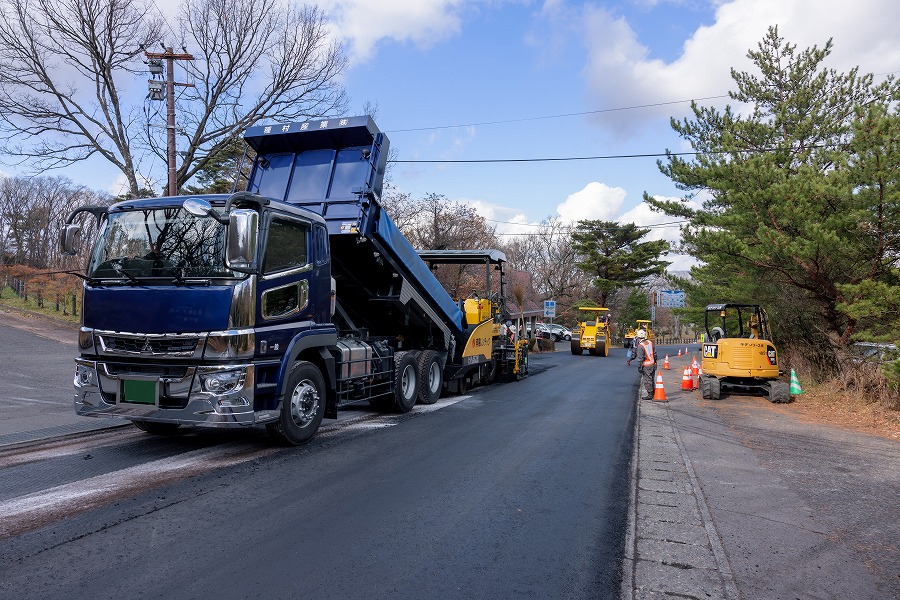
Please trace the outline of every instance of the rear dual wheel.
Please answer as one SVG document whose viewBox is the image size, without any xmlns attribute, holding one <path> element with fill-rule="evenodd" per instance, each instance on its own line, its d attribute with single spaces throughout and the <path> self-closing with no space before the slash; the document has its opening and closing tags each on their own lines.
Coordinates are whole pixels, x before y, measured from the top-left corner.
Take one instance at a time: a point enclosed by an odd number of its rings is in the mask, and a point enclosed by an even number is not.
<svg viewBox="0 0 900 600">
<path fill-rule="evenodd" d="M 419 385 L 418 400 L 419 404 L 429 405 L 434 404 L 440 396 L 443 385 L 443 369 L 441 363 L 439 354 L 432 350 L 426 350 L 419 355 L 418 362 Z"/>
<path fill-rule="evenodd" d="M 394 356 L 394 408 L 401 413 L 408 413 L 414 406 L 419 396 L 419 366 L 414 352 L 397 352 Z"/>
<path fill-rule="evenodd" d="M 718 378 L 705 375 L 700 375 L 699 384 L 702 398 L 707 399 L 717 400 L 720 398 L 721 390 L 721 383 Z"/>
</svg>

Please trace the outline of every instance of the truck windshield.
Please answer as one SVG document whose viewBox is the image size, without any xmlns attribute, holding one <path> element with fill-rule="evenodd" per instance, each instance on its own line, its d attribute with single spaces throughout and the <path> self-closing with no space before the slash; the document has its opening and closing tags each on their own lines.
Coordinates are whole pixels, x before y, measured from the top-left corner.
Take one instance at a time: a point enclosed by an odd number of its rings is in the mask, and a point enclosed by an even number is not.
<svg viewBox="0 0 900 600">
<path fill-rule="evenodd" d="M 226 227 L 210 217 L 195 217 L 180 208 L 159 208 L 110 213 L 98 236 L 87 270 L 87 276 L 93 279 L 117 279 L 135 281 L 157 278 L 169 280 L 223 278 L 236 277 L 224 264 Z"/>
</svg>

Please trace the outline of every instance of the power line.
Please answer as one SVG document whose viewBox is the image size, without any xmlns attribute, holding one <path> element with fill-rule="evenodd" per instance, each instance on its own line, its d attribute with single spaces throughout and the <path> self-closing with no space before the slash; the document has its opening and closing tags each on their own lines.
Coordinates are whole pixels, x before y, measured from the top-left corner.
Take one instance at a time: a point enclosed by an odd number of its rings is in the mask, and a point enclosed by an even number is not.
<svg viewBox="0 0 900 600">
<path fill-rule="evenodd" d="M 789 150 L 785 148 L 742 148 L 712 151 L 700 151 L 649 153 L 563 157 L 521 158 L 503 159 L 441 159 L 407 160 L 394 159 L 387 161 L 393 163 L 420 164 L 473 164 L 506 163 L 562 162 L 569 161 L 606 160 L 644 158 L 657 158 L 679 156 L 721 155 L 739 153 L 765 153 Z M 838 149 L 851 147 L 849 143 L 836 143 L 832 144 L 813 144 L 806 146 L 803 150 L 831 148 Z"/>
<path fill-rule="evenodd" d="M 635 224 L 636 227 L 650 229 L 671 227 L 689 222 L 688 220 L 680 220 L 668 222 L 646 225 L 639 225 Z M 542 227 L 547 225 L 543 223 L 522 223 L 503 221 L 484 218 L 484 221 L 493 223 L 526 227 Z M 558 229 L 569 231 L 577 229 L 574 225 L 560 225 Z M 614 227 L 612 228 L 604 228 L 603 231 L 625 230 L 627 227 Z M 518 235 L 516 234 L 508 234 L 504 233 L 503 235 Z M 535 234 L 520 234 L 523 235 L 537 235 Z"/>
<path fill-rule="evenodd" d="M 658 107 L 704 100 L 727 98 L 727 94 L 682 100 L 670 101 L 640 105 L 635 105 L 579 112 L 504 120 L 488 121 L 464 124 L 446 125 L 401 129 L 388 130 L 387 133 L 394 133 L 424 131 L 465 127 L 505 124 L 526 122 L 606 113 Z"/>
<path fill-rule="evenodd" d="M 443 164 L 456 163 L 519 163 L 542 162 L 553 162 L 599 160 L 642 158 L 657 158 L 661 157 L 706 154 L 714 154 L 709 152 L 675 152 L 670 153 L 649 153 L 614 155 L 606 155 L 571 157 L 516 158 L 512 159 L 442 159 L 408 160 L 395 159 L 388 161 L 394 163 Z"/>
</svg>

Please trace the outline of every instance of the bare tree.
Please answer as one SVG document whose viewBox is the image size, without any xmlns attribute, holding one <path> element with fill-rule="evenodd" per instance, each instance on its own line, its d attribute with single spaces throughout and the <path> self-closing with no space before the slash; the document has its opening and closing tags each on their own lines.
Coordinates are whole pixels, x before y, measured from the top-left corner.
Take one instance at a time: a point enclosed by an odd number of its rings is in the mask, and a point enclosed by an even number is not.
<svg viewBox="0 0 900 600">
<path fill-rule="evenodd" d="M 537 301 L 547 299 L 557 300 L 557 318 L 565 318 L 574 303 L 585 296 L 590 286 L 589 280 L 577 266 L 575 250 L 572 245 L 570 227 L 563 223 L 559 218 L 551 217 L 540 224 L 535 232 L 514 238 L 506 245 L 505 250 L 513 268 L 530 273 L 536 298 L 528 298 Z"/>
<path fill-rule="evenodd" d="M 64 261 L 56 243 L 58 233 L 69 213 L 76 208 L 88 204 L 103 204 L 109 202 L 108 198 L 91 191 L 84 187 L 75 185 L 68 178 L 58 177 L 14 178 L 0 177 L 0 263 L 26 265 L 39 269 L 54 268 L 73 261 Z M 86 223 L 87 230 L 84 235 L 90 235 L 91 223 Z"/>
<path fill-rule="evenodd" d="M 99 154 L 126 175 L 130 197 L 143 195 L 142 188 L 153 187 L 154 173 L 164 173 L 166 145 L 159 143 L 162 129 L 149 127 L 150 114 L 127 88 L 146 67 L 142 63 L 145 48 L 162 42 L 164 22 L 141 0 L 0 0 L 0 130 L 7 141 L 1 145 L 7 155 L 19 158 L 34 172 L 69 166 Z M 263 119 L 291 121 L 338 113 L 344 109 L 345 97 L 337 78 L 347 65 L 341 46 L 330 40 L 324 16 L 318 9 L 293 4 L 216 0 L 184 0 L 178 20 L 184 42 L 191 45 L 197 60 L 182 64 L 193 87 L 181 89 L 177 104 L 177 131 L 181 141 L 177 181 L 179 189 L 244 130 Z"/>
<path fill-rule="evenodd" d="M 184 0 L 178 20 L 183 37 L 197 59 L 183 64 L 194 87 L 188 87 L 177 101 L 178 130 L 184 150 L 176 176 L 178 187 L 182 186 L 247 128 L 262 120 L 288 122 L 341 113 L 346 110 L 346 97 L 338 79 L 347 64 L 341 45 L 330 38 L 325 16 L 317 7 L 250 0 Z M 153 146 L 161 160 L 165 160 L 165 140 L 159 128 L 148 128 Z"/>
<path fill-rule="evenodd" d="M 133 136 L 140 131 L 140 111 L 123 103 L 123 90 L 142 66 L 136 59 L 141 55 L 141 46 L 159 40 L 161 21 L 150 16 L 147 6 L 135 0 L 4 0 L 0 7 L 0 130 L 8 136 L 4 151 L 27 162 L 33 172 L 70 165 L 99 154 L 124 173 L 134 194 L 139 189 L 136 159 L 131 148 Z"/>
</svg>

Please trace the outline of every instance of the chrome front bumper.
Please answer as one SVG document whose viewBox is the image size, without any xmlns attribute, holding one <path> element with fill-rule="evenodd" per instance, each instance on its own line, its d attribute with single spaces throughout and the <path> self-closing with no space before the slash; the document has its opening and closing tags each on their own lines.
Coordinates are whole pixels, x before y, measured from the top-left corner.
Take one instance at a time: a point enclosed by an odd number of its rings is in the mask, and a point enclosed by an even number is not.
<svg viewBox="0 0 900 600">
<path fill-rule="evenodd" d="M 143 365 L 133 370 L 126 369 L 121 365 L 78 358 L 76 362 L 74 405 L 78 415 L 94 417 L 118 417 L 133 420 L 188 424 L 215 427 L 240 427 L 272 422 L 278 418 L 278 411 L 254 411 L 255 366 L 251 364 L 238 364 L 223 366 L 151 366 Z M 139 403 L 123 401 L 121 392 L 125 381 L 139 380 L 154 383 L 158 392 L 155 402 L 149 401 Z M 221 394 L 202 390 L 201 377 L 211 374 L 238 371 L 243 373 L 239 385 Z"/>
</svg>

